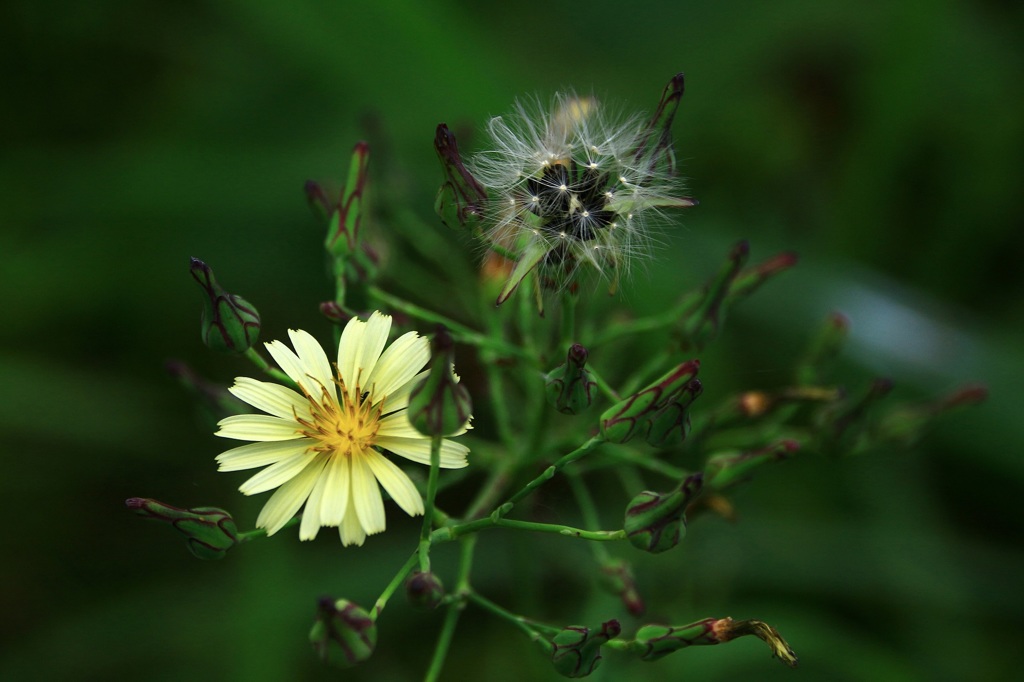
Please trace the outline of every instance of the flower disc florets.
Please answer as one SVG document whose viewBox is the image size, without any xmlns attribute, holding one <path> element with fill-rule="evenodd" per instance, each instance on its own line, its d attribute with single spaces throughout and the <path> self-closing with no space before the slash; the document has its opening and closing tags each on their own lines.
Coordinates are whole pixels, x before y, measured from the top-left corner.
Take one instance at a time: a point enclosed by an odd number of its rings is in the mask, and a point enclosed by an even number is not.
<svg viewBox="0 0 1024 682">
<path fill-rule="evenodd" d="M 492 118 L 487 128 L 494 147 L 473 157 L 469 169 L 488 191 L 487 219 L 490 224 L 486 234 L 490 247 L 517 260 L 517 268 L 502 301 L 527 272 L 538 266 L 544 276 L 559 285 L 567 283 L 578 267 L 587 264 L 616 281 L 619 272 L 628 268 L 631 257 L 649 252 L 652 220 L 662 207 L 680 205 L 669 164 L 651 151 L 651 126 L 641 117 L 610 116 L 594 98 L 582 98 L 570 93 L 557 95 L 548 111 L 538 104 L 519 103 L 511 116 Z"/>
</svg>

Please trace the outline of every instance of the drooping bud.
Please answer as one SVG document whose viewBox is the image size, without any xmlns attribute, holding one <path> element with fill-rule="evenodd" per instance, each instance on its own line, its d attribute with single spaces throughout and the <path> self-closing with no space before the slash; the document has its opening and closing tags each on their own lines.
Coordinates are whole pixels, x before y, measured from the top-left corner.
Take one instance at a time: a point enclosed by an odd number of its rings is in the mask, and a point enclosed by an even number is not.
<svg viewBox="0 0 1024 682">
<path fill-rule="evenodd" d="M 936 400 L 921 404 L 903 406 L 890 411 L 881 418 L 877 431 L 877 436 L 880 441 L 897 443 L 905 447 L 912 447 L 940 417 L 949 412 L 963 407 L 980 404 L 988 397 L 988 389 L 982 385 L 972 384 L 960 388 Z"/>
<path fill-rule="evenodd" d="M 588 350 L 580 344 L 574 344 L 568 351 L 566 362 L 545 375 L 547 401 L 560 412 L 566 414 L 578 414 L 591 405 L 596 384 L 585 366 L 588 358 Z"/>
<path fill-rule="evenodd" d="M 444 173 L 444 181 L 438 192 L 435 202 L 435 211 L 445 225 L 453 229 L 463 229 L 472 230 L 479 225 L 487 198 L 486 190 L 465 166 L 459 152 L 455 136 L 443 122 L 437 126 L 434 145 Z"/>
<path fill-rule="evenodd" d="M 638 435 L 643 436 L 648 443 L 657 447 L 675 444 L 682 441 L 689 431 L 688 408 L 702 391 L 701 383 L 696 378 L 700 364 L 696 359 L 681 364 L 647 387 L 605 411 L 600 420 L 600 430 L 605 439 L 614 443 L 624 443 Z"/>
<path fill-rule="evenodd" d="M 599 667 L 602 656 L 601 645 L 621 634 L 621 626 L 617 620 L 612 619 L 601 624 L 600 628 L 593 629 L 582 626 L 570 626 L 563 629 L 551 639 L 553 645 L 552 662 L 557 672 L 565 677 L 572 678 L 586 677 Z"/>
<path fill-rule="evenodd" d="M 765 641 L 771 649 L 774 656 L 790 667 L 796 667 L 798 662 L 796 654 L 776 630 L 762 621 L 753 620 L 737 621 L 727 617 L 722 619 L 708 618 L 688 625 L 678 626 L 648 625 L 639 629 L 633 641 L 629 643 L 629 649 L 646 661 L 654 661 L 666 655 L 690 646 L 721 644 L 742 636 L 753 635 Z"/>
<path fill-rule="evenodd" d="M 638 549 L 652 553 L 661 553 L 677 545 L 685 535 L 686 529 L 685 509 L 697 496 L 703 488 L 703 473 L 698 472 L 685 477 L 679 487 L 667 493 L 660 493 L 645 491 L 633 498 L 627 507 L 623 527 L 631 544 Z"/>
<path fill-rule="evenodd" d="M 630 614 L 637 617 L 643 614 L 645 610 L 645 604 L 637 589 L 636 582 L 630 564 L 622 559 L 609 559 L 601 567 L 601 586 L 609 592 L 620 597 L 624 605 Z"/>
<path fill-rule="evenodd" d="M 834 311 L 821 327 L 796 367 L 796 381 L 802 385 L 817 385 L 824 381 L 826 375 L 834 360 L 841 350 L 849 334 L 849 321 L 845 316 Z"/>
<path fill-rule="evenodd" d="M 367 612 L 354 603 L 344 599 L 336 600 L 326 597 L 319 600 L 315 622 L 309 634 L 309 639 L 321 661 L 343 668 L 347 668 L 366 661 L 373 653 L 377 639 L 376 625 Z"/>
<path fill-rule="evenodd" d="M 783 440 L 766 447 L 752 451 L 738 452 L 734 451 L 717 453 L 708 458 L 704 471 L 705 486 L 710 490 L 720 491 L 728 488 L 748 478 L 756 468 L 766 463 L 787 459 L 801 447 L 796 440 Z"/>
<path fill-rule="evenodd" d="M 192 257 L 190 265 L 190 273 L 203 290 L 203 311 L 201 319 L 201 335 L 204 343 L 213 350 L 229 353 L 242 353 L 254 345 L 258 339 L 260 328 L 260 317 L 256 308 L 239 296 L 227 293 L 217 282 L 210 267 L 200 259 Z"/>
<path fill-rule="evenodd" d="M 202 559 L 220 559 L 238 542 L 237 529 L 234 521 L 229 513 L 222 509 L 211 507 L 200 507 L 189 509 L 182 509 L 147 498 L 129 498 L 125 503 L 127 507 L 142 517 L 168 524 L 186 537 L 188 549 L 196 557 Z"/>
<path fill-rule="evenodd" d="M 440 604 L 445 594 L 443 583 L 437 575 L 431 572 L 424 572 L 416 571 L 409 576 L 405 583 L 406 596 L 413 606 L 422 610 L 433 610 Z"/>
<path fill-rule="evenodd" d="M 453 369 L 454 351 L 452 338 L 445 328 L 439 326 L 432 342 L 432 357 L 428 375 L 410 394 L 408 411 L 410 422 L 421 433 L 428 435 L 452 435 L 465 428 L 472 414 L 472 403 L 467 389 L 459 383 Z"/>
</svg>

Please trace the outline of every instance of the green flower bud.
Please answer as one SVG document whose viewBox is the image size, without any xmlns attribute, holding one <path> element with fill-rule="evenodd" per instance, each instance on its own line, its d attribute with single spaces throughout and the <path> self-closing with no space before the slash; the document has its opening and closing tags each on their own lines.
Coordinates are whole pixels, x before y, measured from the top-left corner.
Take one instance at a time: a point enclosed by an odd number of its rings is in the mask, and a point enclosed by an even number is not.
<svg viewBox="0 0 1024 682">
<path fill-rule="evenodd" d="M 440 578 L 433 573 L 416 571 L 409 576 L 405 583 L 406 596 L 411 604 L 417 608 L 424 610 L 433 610 L 440 604 L 445 594 L 444 586 Z"/>
<path fill-rule="evenodd" d="M 723 452 L 710 456 L 704 470 L 705 487 L 711 490 L 721 491 L 747 479 L 755 469 L 765 463 L 787 459 L 801 447 L 796 440 L 784 440 L 764 448 L 743 452 Z"/>
<path fill-rule="evenodd" d="M 641 434 L 648 443 L 657 447 L 680 442 L 684 439 L 689 429 L 688 407 L 703 391 L 700 382 L 695 378 L 700 366 L 699 360 L 692 360 L 681 364 L 651 385 L 610 408 L 601 416 L 600 429 L 606 440 L 615 443 L 623 443 Z"/>
<path fill-rule="evenodd" d="M 169 524 L 186 537 L 189 551 L 195 556 L 201 559 L 222 559 L 227 551 L 237 543 L 237 528 L 230 514 L 222 509 L 211 507 L 201 507 L 189 509 L 182 509 L 147 498 L 129 498 L 125 503 L 127 507 L 143 517 Z"/>
<path fill-rule="evenodd" d="M 487 192 L 480 183 L 466 168 L 461 158 L 455 136 L 443 122 L 437 126 L 434 146 L 439 158 L 445 178 L 435 200 L 435 211 L 445 225 L 453 229 L 464 229 L 471 230 L 478 226 L 487 198 Z"/>
<path fill-rule="evenodd" d="M 471 416 L 472 404 L 468 391 L 459 382 L 453 371 L 453 341 L 447 330 L 439 326 L 432 343 L 433 349 L 432 358 L 428 375 L 410 394 L 408 412 L 410 421 L 415 428 L 423 434 L 449 436 L 457 433 L 465 428 Z"/>
<path fill-rule="evenodd" d="M 829 368 L 841 350 L 849 334 L 849 320 L 840 313 L 832 313 L 812 341 L 797 365 L 796 372 L 796 379 L 799 384 L 807 386 L 817 385 L 823 382 Z"/>
<path fill-rule="evenodd" d="M 328 216 L 328 226 L 325 247 L 330 254 L 336 257 L 356 254 L 360 243 L 360 230 L 363 214 L 363 203 L 368 177 L 368 165 L 369 147 L 366 142 L 358 142 L 353 149 L 346 185 L 337 203 L 331 206 L 319 186 L 314 183 L 307 183 L 307 195 L 317 212 Z M 311 186 L 315 186 L 317 192 L 310 193 Z"/>
<path fill-rule="evenodd" d="M 987 398 L 988 392 L 986 387 L 979 385 L 967 385 L 937 400 L 922 404 L 902 406 L 884 415 L 878 426 L 877 436 L 880 441 L 896 443 L 904 447 L 912 447 L 942 415 L 950 411 L 982 402 Z"/>
<path fill-rule="evenodd" d="M 660 493 L 645 491 L 633 498 L 627 507 L 623 526 L 629 540 L 636 548 L 652 553 L 660 553 L 677 545 L 685 535 L 686 527 L 685 512 L 687 507 L 697 496 L 701 492 L 703 484 L 703 473 L 697 472 L 686 477 L 677 489 L 667 493 Z"/>
<path fill-rule="evenodd" d="M 574 678 L 586 677 L 597 669 L 602 658 L 601 647 L 605 642 L 618 636 L 621 631 L 621 626 L 617 620 L 612 619 L 601 624 L 600 629 L 594 630 L 581 626 L 571 626 L 563 629 L 550 641 L 553 646 L 552 661 L 557 672 L 565 677 Z"/>
<path fill-rule="evenodd" d="M 891 380 L 882 378 L 874 380 L 858 395 L 839 400 L 822 410 L 817 416 L 816 424 L 822 450 L 836 455 L 858 453 L 875 444 L 870 412 L 873 405 L 889 394 L 893 386 Z"/>
<path fill-rule="evenodd" d="M 217 283 L 209 266 L 202 261 L 193 257 L 190 266 L 191 274 L 204 291 L 203 301 L 204 305 L 201 321 L 201 333 L 203 341 L 208 347 L 217 351 L 229 353 L 242 353 L 254 345 L 258 339 L 260 328 L 260 317 L 258 311 L 240 296 L 229 294 Z"/>
<path fill-rule="evenodd" d="M 624 605 L 631 615 L 638 617 L 644 613 L 645 605 L 638 591 L 631 567 L 628 562 L 618 559 L 610 559 L 601 566 L 601 586 L 608 591 L 620 597 Z"/>
<path fill-rule="evenodd" d="M 596 385 L 585 365 L 588 358 L 588 350 L 580 344 L 575 344 L 568 350 L 567 361 L 546 375 L 546 394 L 548 402 L 560 412 L 566 414 L 578 414 L 591 405 L 593 400 L 593 391 Z"/>
<path fill-rule="evenodd" d="M 366 661 L 373 653 L 377 639 L 376 625 L 367 612 L 354 603 L 344 599 L 335 601 L 326 597 L 319 601 L 315 623 L 310 631 L 309 638 L 320 660 L 338 667 L 347 668 Z"/>
<path fill-rule="evenodd" d="M 773 655 L 790 667 L 796 667 L 798 661 L 795 653 L 775 629 L 763 622 L 754 620 L 737 621 L 727 617 L 722 619 L 708 618 L 688 625 L 678 626 L 648 625 L 638 630 L 633 641 L 629 643 L 628 649 L 639 655 L 641 660 L 653 661 L 681 649 L 692 646 L 721 644 L 742 636 L 753 635 L 765 641 L 772 650 Z"/>
<path fill-rule="evenodd" d="M 736 303 L 752 293 L 773 276 L 795 265 L 797 256 L 787 251 L 748 269 L 742 269 L 749 257 L 749 243 L 744 240 L 735 245 L 720 270 L 695 297 L 693 305 L 681 318 L 680 330 L 684 339 L 683 349 L 701 349 L 717 336 L 724 323 L 727 311 Z"/>
</svg>

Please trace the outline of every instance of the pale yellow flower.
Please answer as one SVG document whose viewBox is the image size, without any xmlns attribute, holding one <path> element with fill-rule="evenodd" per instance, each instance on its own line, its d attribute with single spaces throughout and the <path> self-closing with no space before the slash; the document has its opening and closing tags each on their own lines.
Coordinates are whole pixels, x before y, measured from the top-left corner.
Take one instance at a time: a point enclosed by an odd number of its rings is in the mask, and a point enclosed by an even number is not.
<svg viewBox="0 0 1024 682">
<path fill-rule="evenodd" d="M 255 442 L 228 450 L 216 457 L 222 472 L 266 467 L 239 487 L 246 496 L 277 488 L 260 513 L 256 524 L 270 535 L 281 529 L 305 504 L 299 532 L 301 540 L 315 539 L 320 527 L 339 527 L 343 545 L 361 545 L 367 535 L 385 531 L 385 512 L 378 482 L 405 513 L 418 516 L 424 512 L 423 499 L 411 480 L 387 455 L 393 455 L 429 466 L 431 439 L 412 428 L 406 411 L 410 392 L 426 372 L 420 372 L 430 359 L 429 342 L 414 331 L 402 335 L 385 350 L 392 318 L 376 311 L 364 322 L 354 318 L 343 329 L 334 372 L 323 349 L 309 333 L 299 330 L 288 331 L 294 351 L 279 340 L 265 345 L 282 370 L 299 385 L 300 392 L 281 385 L 239 376 L 230 390 L 235 396 L 267 414 L 242 414 L 220 420 L 217 436 Z M 443 440 L 439 459 L 441 468 L 464 468 L 468 447 L 447 439 Z"/>
</svg>

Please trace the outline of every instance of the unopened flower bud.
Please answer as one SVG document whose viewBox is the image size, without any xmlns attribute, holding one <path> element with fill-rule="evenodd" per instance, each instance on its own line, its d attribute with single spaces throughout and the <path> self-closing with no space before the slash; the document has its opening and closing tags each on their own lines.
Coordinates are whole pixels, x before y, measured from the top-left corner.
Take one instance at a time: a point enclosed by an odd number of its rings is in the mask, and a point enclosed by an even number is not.
<svg viewBox="0 0 1024 682">
<path fill-rule="evenodd" d="M 849 321 L 844 315 L 835 312 L 830 315 L 811 342 L 797 366 L 796 371 L 796 379 L 799 384 L 805 385 L 818 385 L 823 381 L 834 360 L 841 350 L 849 334 Z"/>
<path fill-rule="evenodd" d="M 580 344 L 574 344 L 568 351 L 566 362 L 546 375 L 546 393 L 548 402 L 560 412 L 566 414 L 578 414 L 591 405 L 593 400 L 593 393 L 596 383 L 585 366 L 588 356 L 588 350 Z"/>
<path fill-rule="evenodd" d="M 357 315 L 348 310 L 343 306 L 335 301 L 324 301 L 319 306 L 320 313 L 333 323 L 339 326 L 344 327 L 353 317 L 357 317 Z"/>
<path fill-rule="evenodd" d="M 321 198 L 322 190 L 319 194 L 309 195 L 310 184 L 307 182 L 307 193 L 313 205 L 328 215 L 328 223 L 325 247 L 329 253 L 336 257 L 348 256 L 358 253 L 360 242 L 360 231 L 363 214 L 362 208 L 368 176 L 369 145 L 365 142 L 358 142 L 353 149 L 346 184 L 337 203 L 330 207 L 325 197 Z"/>
<path fill-rule="evenodd" d="M 736 621 L 729 617 L 720 619 L 708 618 L 691 624 L 680 626 L 648 625 L 639 629 L 629 648 L 639 655 L 642 660 L 653 661 L 671 653 L 690 646 L 721 644 L 741 636 L 754 635 L 766 642 L 772 650 L 773 655 L 790 667 L 797 667 L 797 656 L 775 629 L 763 622 L 754 620 Z"/>
<path fill-rule="evenodd" d="M 893 385 L 890 379 L 880 378 L 872 381 L 860 394 L 838 401 L 822 410 L 817 419 L 821 437 L 821 447 L 836 454 L 843 454 L 859 452 L 872 445 L 871 423 L 869 423 L 870 409 L 879 401 L 891 392 Z"/>
<path fill-rule="evenodd" d="M 477 179 L 466 168 L 459 152 L 455 136 L 443 122 L 437 126 L 434 146 L 439 158 L 445 178 L 435 200 L 435 211 L 445 225 L 453 229 L 473 229 L 479 223 L 487 197 L 486 191 Z"/>
<path fill-rule="evenodd" d="M 967 385 L 956 390 L 951 393 L 936 400 L 922 404 L 902 406 L 886 414 L 880 421 L 877 432 L 880 441 L 894 442 L 906 447 L 912 447 L 939 418 L 948 412 L 962 407 L 979 404 L 987 398 L 988 389 L 981 385 Z"/>
<path fill-rule="evenodd" d="M 612 619 L 601 624 L 600 629 L 593 629 L 582 626 L 571 626 L 563 629 L 550 641 L 553 646 L 552 662 L 557 672 L 565 677 L 572 678 L 586 677 L 597 669 L 602 658 L 601 645 L 621 634 L 621 626 L 617 620 Z"/>
<path fill-rule="evenodd" d="M 204 291 L 203 301 L 204 305 L 201 321 L 201 333 L 204 343 L 210 348 L 221 352 L 234 353 L 242 353 L 254 345 L 258 339 L 260 328 L 260 317 L 256 308 L 239 296 L 227 293 L 216 281 L 212 271 L 206 263 L 193 257 L 190 266 L 191 274 Z"/>
<path fill-rule="evenodd" d="M 620 597 L 624 605 L 630 614 L 637 617 L 643 614 L 645 610 L 645 604 L 637 589 L 636 582 L 629 562 L 618 559 L 610 559 L 601 566 L 601 585 L 608 591 Z"/>
<path fill-rule="evenodd" d="M 343 668 L 351 667 L 367 660 L 373 653 L 377 639 L 376 625 L 367 612 L 352 602 L 342 599 L 336 601 L 325 597 L 319 601 L 315 622 L 309 634 L 309 639 L 321 661 Z"/>
<path fill-rule="evenodd" d="M 189 509 L 182 509 L 147 498 L 129 498 L 125 504 L 139 516 L 168 524 L 187 538 L 187 547 L 192 554 L 201 559 L 221 559 L 231 547 L 237 543 L 237 529 L 234 521 L 230 514 L 222 509 L 211 507 L 200 507 Z"/>
<path fill-rule="evenodd" d="M 683 338 L 683 349 L 701 349 L 718 335 L 724 323 L 726 315 L 733 305 L 752 293 L 770 278 L 794 265 L 797 257 L 787 251 L 748 269 L 742 269 L 749 257 L 749 243 L 744 240 L 735 245 L 719 271 L 704 287 L 696 297 L 694 304 L 682 318 L 680 328 Z"/>
<path fill-rule="evenodd" d="M 605 439 L 614 443 L 623 443 L 641 434 L 648 443 L 657 447 L 678 443 L 684 439 L 689 429 L 688 408 L 702 391 L 701 383 L 695 378 L 701 364 L 696 359 L 681 364 L 652 384 L 607 410 L 601 417 L 600 428 Z"/>
<path fill-rule="evenodd" d="M 623 527 L 631 544 L 639 549 L 652 553 L 661 553 L 677 545 L 685 535 L 686 529 L 685 510 L 703 489 L 703 473 L 697 472 L 686 477 L 679 487 L 667 493 L 660 493 L 645 491 L 633 498 L 627 507 Z"/>
<path fill-rule="evenodd" d="M 710 490 L 720 491 L 732 486 L 748 478 L 756 468 L 766 463 L 786 459 L 799 449 L 800 445 L 796 440 L 783 440 L 765 448 L 742 452 L 723 452 L 715 454 L 708 458 L 704 472 L 705 486 Z"/>
<path fill-rule="evenodd" d="M 440 604 L 445 594 L 443 583 L 437 575 L 431 572 L 424 572 L 416 571 L 409 576 L 405 583 L 406 596 L 411 604 L 417 608 L 424 610 L 432 610 Z"/>
<path fill-rule="evenodd" d="M 452 338 L 445 328 L 440 326 L 432 342 L 432 357 L 428 375 L 410 394 L 408 411 L 410 422 L 421 433 L 428 435 L 453 435 L 465 428 L 471 416 L 472 406 L 468 391 L 459 382 L 453 370 L 454 351 Z"/>
</svg>

